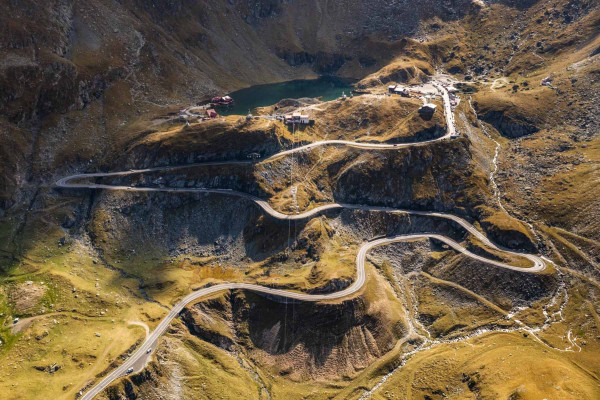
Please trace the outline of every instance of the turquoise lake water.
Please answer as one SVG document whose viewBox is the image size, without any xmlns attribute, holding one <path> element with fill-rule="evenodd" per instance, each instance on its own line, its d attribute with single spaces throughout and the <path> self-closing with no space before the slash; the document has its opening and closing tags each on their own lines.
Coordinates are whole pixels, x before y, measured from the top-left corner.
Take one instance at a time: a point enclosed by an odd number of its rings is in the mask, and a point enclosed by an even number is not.
<svg viewBox="0 0 600 400">
<path fill-rule="evenodd" d="M 254 86 L 236 91 L 229 94 L 235 101 L 234 107 L 226 108 L 222 107 L 217 110 L 220 115 L 244 115 L 258 107 L 262 107 L 272 105 L 283 99 L 290 98 L 295 99 L 305 97 L 309 97 L 313 98 L 318 97 L 325 101 L 332 100 L 341 96 L 343 92 L 349 95 L 355 81 L 328 76 L 324 76 L 317 79 L 309 80 L 298 80 L 272 84 Z"/>
</svg>

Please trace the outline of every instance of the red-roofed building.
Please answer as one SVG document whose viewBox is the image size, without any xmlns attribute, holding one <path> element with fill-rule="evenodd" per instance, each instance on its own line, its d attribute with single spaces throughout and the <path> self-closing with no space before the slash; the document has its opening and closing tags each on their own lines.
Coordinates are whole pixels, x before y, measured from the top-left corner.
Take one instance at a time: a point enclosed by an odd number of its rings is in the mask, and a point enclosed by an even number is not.
<svg viewBox="0 0 600 400">
<path fill-rule="evenodd" d="M 212 98 L 211 103 L 214 106 L 229 106 L 233 105 L 234 101 L 230 96 L 224 96 L 222 97 L 218 96 Z"/>
<path fill-rule="evenodd" d="M 284 120 L 286 124 L 310 124 L 310 120 L 309 116 L 305 114 L 301 114 L 300 112 L 293 112 L 295 113 L 285 115 Z"/>
</svg>

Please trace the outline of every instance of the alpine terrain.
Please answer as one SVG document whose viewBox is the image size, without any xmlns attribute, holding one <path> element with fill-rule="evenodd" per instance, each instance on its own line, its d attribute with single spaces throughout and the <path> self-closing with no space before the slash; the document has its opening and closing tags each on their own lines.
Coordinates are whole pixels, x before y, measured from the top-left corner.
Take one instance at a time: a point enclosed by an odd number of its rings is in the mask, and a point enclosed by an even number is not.
<svg viewBox="0 0 600 400">
<path fill-rule="evenodd" d="M 7 0 L 0 2 L 0 399 L 156 400 L 161 399 L 254 399 L 258 400 L 383 399 L 600 399 L 600 0 Z"/>
</svg>

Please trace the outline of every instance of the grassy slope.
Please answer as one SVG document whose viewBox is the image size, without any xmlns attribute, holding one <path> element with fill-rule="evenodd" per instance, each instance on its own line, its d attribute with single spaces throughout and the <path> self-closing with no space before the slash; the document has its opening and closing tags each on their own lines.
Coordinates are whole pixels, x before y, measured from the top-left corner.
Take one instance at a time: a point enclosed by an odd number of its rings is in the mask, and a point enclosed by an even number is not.
<svg viewBox="0 0 600 400">
<path fill-rule="evenodd" d="M 11 388 L 13 382 L 5 380 L 0 383 L 17 398 L 46 389 L 60 396 L 70 396 L 82 382 L 103 369 L 107 363 L 142 335 L 140 328 L 123 328 L 113 329 L 107 318 L 115 315 L 115 324 L 121 327 L 128 318 L 147 312 L 154 318 L 164 312 L 152 305 L 138 305 L 137 281 L 123 278 L 113 272 L 94 273 L 100 267 L 90 262 L 94 256 L 70 244 L 66 249 L 58 250 L 55 244 L 63 234 L 57 230 L 46 230 L 43 223 L 25 230 L 25 236 L 39 230 L 33 245 L 25 249 L 22 262 L 8 264 L 10 272 L 4 284 L 6 300 L 14 286 L 33 280 L 36 284 L 48 286 L 47 294 L 28 313 L 16 314 L 12 305 L 4 300 L 5 324 L 1 332 L 6 345 L 2 350 L 7 358 L 21 360 L 17 369 L 5 364 L 1 376 L 17 376 L 20 384 Z M 494 342 L 488 343 L 486 337 L 474 340 L 475 349 L 457 344 L 456 354 L 451 346 L 444 345 L 415 357 L 414 364 L 396 374 L 388 384 L 405 396 L 409 389 L 415 396 L 433 392 L 432 388 L 446 391 L 445 385 L 455 389 L 458 396 L 469 395 L 468 382 L 475 381 L 475 387 L 488 396 L 546 397 L 558 396 L 588 398 L 598 397 L 592 372 L 582 372 L 581 360 L 589 364 L 598 350 L 592 346 L 581 354 L 548 353 L 533 342 L 524 343 L 513 335 L 492 335 Z M 537 218 L 551 225 L 567 228 L 577 226 L 576 232 L 563 232 L 555 227 L 549 228 L 549 235 L 560 236 L 575 253 L 584 249 L 583 261 L 597 250 L 595 216 L 594 178 L 597 174 L 597 142 L 593 140 L 583 146 L 579 144 L 563 153 L 571 160 L 583 155 L 585 162 L 573 163 L 571 170 L 545 176 L 534 190 L 541 203 L 536 208 Z M 556 102 L 550 89 L 537 87 L 537 82 L 551 72 L 557 74 L 556 80 L 568 85 L 571 77 L 563 68 L 584 59 L 598 43 L 575 42 L 581 49 L 571 57 L 549 53 L 541 56 L 560 60 L 558 64 L 540 63 L 539 57 L 527 54 L 537 39 L 528 39 L 505 70 L 520 87 L 515 94 L 510 84 L 499 90 L 483 88 L 477 98 L 481 107 L 499 108 L 538 123 L 550 118 L 565 116 L 563 99 Z M 222 378 L 239 390 L 231 395 L 240 398 L 248 395 L 254 385 L 229 356 L 221 364 L 210 361 L 217 349 L 204 350 L 207 358 L 190 366 L 190 371 L 203 367 L 207 375 L 212 369 L 234 371 L 235 379 L 225 373 Z M 94 320 L 94 330 L 80 317 L 74 318 L 71 311 L 61 311 L 56 325 L 49 316 L 38 319 L 19 336 L 9 333 L 10 315 L 28 316 L 50 306 L 67 310 L 76 309 Z M 551 32 L 541 32 L 542 36 L 555 37 L 546 47 L 568 44 L 573 36 L 585 39 L 593 34 L 594 18 L 593 14 L 585 24 L 556 35 Z M 563 140 L 561 132 L 549 129 L 517 143 L 534 151 L 547 148 L 546 141 Z M 532 204 L 522 202 L 520 193 L 528 183 L 515 183 L 505 180 L 501 184 L 512 205 L 509 209 L 518 212 Z M 95 298 L 96 288 L 92 284 L 97 275 L 100 286 L 117 292 L 130 307 L 125 311 L 118 307 L 114 298 Z M 211 268 L 198 268 L 199 280 L 229 278 L 229 273 Z M 94 143 L 81 138 L 74 141 L 76 151 L 85 158 L 94 154 Z M 290 388 L 288 380 L 276 378 L 282 392 L 314 393 L 314 389 L 301 385 Z M 81 382 L 73 382 L 65 376 L 73 376 L 81 369 L 74 358 L 82 357 L 96 362 L 84 367 Z M 32 370 L 33 365 L 48 365 L 57 361 L 63 368 L 53 375 Z M 574 304 L 590 310 L 590 321 L 597 313 L 592 302 L 587 302 L 579 295 Z M 125 106 L 129 90 L 124 87 L 115 104 L 114 109 Z M 70 336 L 61 328 L 63 321 L 84 333 Z M 508 47 L 496 50 L 496 59 L 509 59 L 512 51 Z M 507 26 L 506 21 L 516 16 L 515 12 L 497 13 L 505 19 L 498 19 L 498 26 Z M 489 17 L 474 34 L 481 34 L 487 29 L 495 30 Z M 167 301 L 180 292 L 157 291 L 154 295 L 161 296 Z M 537 165 L 528 156 L 518 155 L 518 164 Z M 335 251 L 328 257 L 326 265 L 335 273 Z M 223 388 L 211 380 L 208 385 L 216 385 L 210 395 L 225 394 Z M 565 328 L 547 335 L 554 341 L 567 332 Z M 102 115 L 103 111 L 95 105 L 88 110 L 91 116 Z M 542 100 L 549 100 L 555 107 L 552 113 L 546 111 Z M 173 266 L 169 280 L 181 279 L 180 273 Z M 66 149 L 60 163 L 72 160 L 73 154 Z M 509 170 L 516 165 L 507 159 L 500 169 Z M 460 382 L 463 371 L 474 375 L 466 382 Z M 593 339 L 594 328 L 587 326 L 584 333 Z M 2 224 L 8 238 L 14 235 L 7 224 Z M 488 364 L 501 368 L 487 367 L 477 375 L 474 370 Z M 524 79 L 536 88 L 529 90 L 522 87 Z M 100 305 L 108 310 L 105 316 L 97 315 Z M 47 351 L 47 340 L 60 344 Z M 520 69 L 531 74 L 527 77 L 517 76 Z M 77 347 L 91 340 L 96 341 L 93 346 Z M 44 343 L 43 350 L 27 343 Z M 450 355 L 458 359 L 458 364 L 449 363 Z M 493 343 L 497 343 L 487 353 L 483 349 Z M 194 350 L 208 345 L 194 343 Z M 539 369 L 529 369 L 526 364 L 538 365 Z M 334 386 L 323 390 L 337 391 L 340 387 Z M 576 358 L 579 365 L 569 361 L 569 357 Z M 564 140 L 571 146 L 571 138 L 565 136 Z M 78 298 L 70 291 L 76 286 Z M 101 337 L 92 336 L 93 332 L 101 332 Z M 446 67 L 457 61 L 445 61 Z M 572 320 L 571 324 L 581 324 L 580 320 Z M 431 378 L 422 384 L 422 376 Z M 61 340 L 71 340 L 72 347 Z M 389 389 L 384 386 L 378 395 Z M 576 205 L 565 209 L 564 204 Z M 563 376 L 572 377 L 567 383 Z M 404 382 L 411 382 L 410 390 Z M 93 119 L 87 126 L 94 127 Z M 231 141 L 222 144 L 227 148 Z M 140 265 L 131 266 L 143 270 Z"/>
<path fill-rule="evenodd" d="M 402 370 L 398 372 L 379 389 L 374 398 L 379 399 L 393 398 L 414 399 L 426 396 L 439 396 L 443 394 L 452 398 L 508 398 L 531 399 L 545 398 L 550 399 L 592 399 L 600 395 L 594 378 L 571 361 L 570 356 L 556 352 L 549 352 L 540 344 L 517 334 L 494 333 L 482 336 L 462 343 L 437 346 L 429 351 L 421 353 L 412 358 Z"/>
<path fill-rule="evenodd" d="M 0 390 L 11 398 L 46 396 L 61 398 L 72 398 L 76 392 L 104 370 L 124 352 L 145 335 L 140 326 L 128 325 L 128 321 L 144 321 L 152 328 L 166 311 L 154 304 L 146 302 L 139 291 L 137 280 L 124 278 L 119 272 L 108 269 L 104 266 L 93 249 L 84 241 L 67 241 L 64 246 L 59 245 L 59 240 L 65 234 L 47 222 L 32 214 L 36 227 L 34 231 L 26 230 L 25 233 L 34 244 L 27 249 L 20 262 L 13 264 L 2 278 L 2 325 L 0 335 L 3 343 L 0 352 L 3 359 L 12 361 L 0 364 Z M 37 286 L 44 289 L 42 297 L 32 296 L 25 307 L 16 308 L 14 301 L 7 301 L 13 292 L 23 296 L 23 288 Z M 61 368 L 52 374 L 34 369 L 54 366 Z M 20 317 L 21 321 L 12 329 L 13 317 Z"/>
</svg>

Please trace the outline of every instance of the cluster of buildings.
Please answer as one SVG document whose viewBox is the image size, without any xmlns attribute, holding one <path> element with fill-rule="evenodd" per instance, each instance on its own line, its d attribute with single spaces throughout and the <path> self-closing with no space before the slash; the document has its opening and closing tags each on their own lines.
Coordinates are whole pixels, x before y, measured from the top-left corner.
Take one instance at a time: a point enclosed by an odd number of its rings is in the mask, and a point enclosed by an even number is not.
<svg viewBox="0 0 600 400">
<path fill-rule="evenodd" d="M 219 115 L 214 108 L 207 108 L 210 106 L 199 106 L 197 107 L 187 108 L 183 108 L 179 110 L 179 120 L 187 120 L 191 118 L 211 119 L 218 118 Z"/>
<path fill-rule="evenodd" d="M 186 121 L 190 118 L 198 118 L 204 120 L 210 119 L 214 119 L 220 117 L 216 110 L 217 107 L 229 107 L 233 105 L 234 101 L 232 97 L 227 95 L 225 96 L 217 96 L 212 98 L 210 103 L 202 105 L 200 103 L 196 106 L 185 108 L 179 110 L 179 120 Z"/>
<path fill-rule="evenodd" d="M 452 86 L 447 86 L 446 89 L 449 95 L 450 103 L 451 107 L 453 108 L 459 105 L 460 99 L 456 94 L 458 90 L 456 87 Z"/>
<path fill-rule="evenodd" d="M 227 95 L 225 96 L 217 96 L 212 98 L 211 101 L 211 106 L 215 107 L 222 106 L 231 106 L 235 103 L 234 102 L 233 98 Z"/>
<path fill-rule="evenodd" d="M 302 124 L 306 125 L 315 123 L 313 119 L 312 121 L 307 114 L 303 114 L 299 112 L 295 112 L 293 113 L 284 115 L 283 120 L 285 123 L 290 125 L 293 124 Z"/>
<path fill-rule="evenodd" d="M 388 92 L 391 94 L 397 94 L 403 97 L 409 97 L 410 95 L 408 88 L 405 87 L 400 85 L 389 85 L 388 88 Z"/>
</svg>

